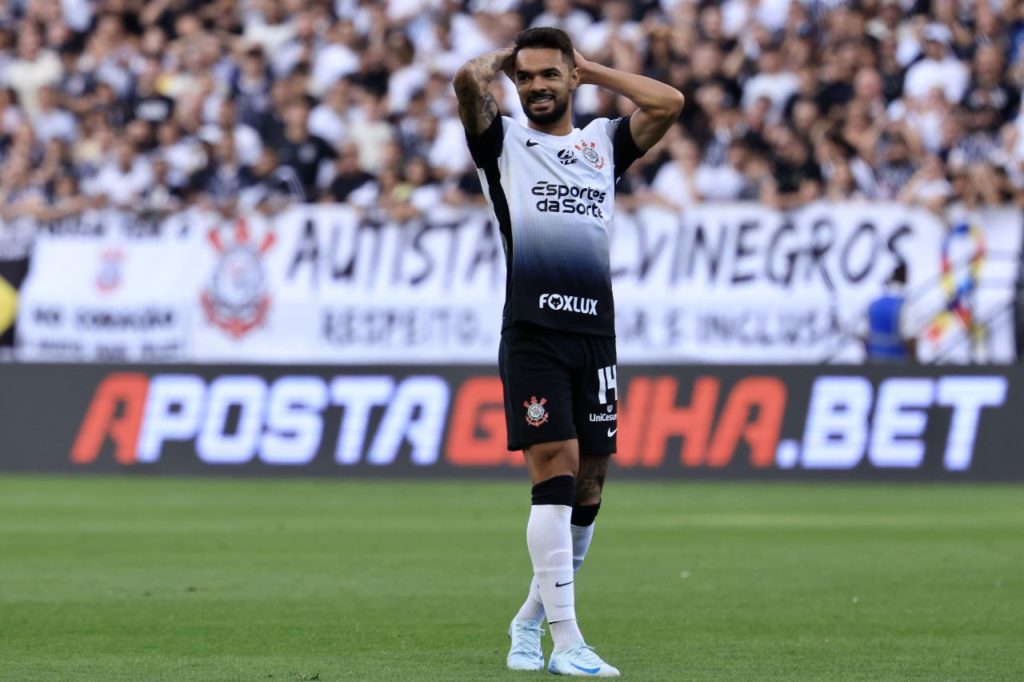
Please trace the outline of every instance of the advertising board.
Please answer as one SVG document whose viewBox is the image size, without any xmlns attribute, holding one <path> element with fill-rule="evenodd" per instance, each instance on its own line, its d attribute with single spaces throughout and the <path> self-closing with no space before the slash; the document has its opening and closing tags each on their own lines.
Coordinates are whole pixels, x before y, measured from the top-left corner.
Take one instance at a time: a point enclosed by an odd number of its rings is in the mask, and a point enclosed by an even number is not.
<svg viewBox="0 0 1024 682">
<path fill-rule="evenodd" d="M 522 453 L 507 451 L 501 385 L 492 367 L 428 366 L 336 368 L 320 366 L 32 365 L 0 364 L 0 469 L 9 471 L 140 472 L 355 476 L 522 476 Z M 622 366 L 616 377 L 618 399 L 616 475 L 667 478 L 833 478 L 977 480 L 1024 480 L 1024 452 L 1013 444 L 1024 442 L 1024 374 L 1017 366 L 1004 371 L 978 368 L 869 367 L 865 368 Z"/>
</svg>

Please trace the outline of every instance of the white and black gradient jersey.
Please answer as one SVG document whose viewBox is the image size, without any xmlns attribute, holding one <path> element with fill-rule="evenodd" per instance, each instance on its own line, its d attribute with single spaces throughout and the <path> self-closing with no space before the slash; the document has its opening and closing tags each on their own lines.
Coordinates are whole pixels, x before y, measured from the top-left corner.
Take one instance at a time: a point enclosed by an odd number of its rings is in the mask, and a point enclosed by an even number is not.
<svg viewBox="0 0 1024 682">
<path fill-rule="evenodd" d="M 480 136 L 467 135 L 470 151 L 502 236 L 506 258 L 507 274 L 503 329 L 522 321 L 562 331 L 614 337 L 614 309 L 609 260 L 609 231 L 614 209 L 615 184 L 630 164 L 642 155 L 631 135 L 628 118 L 600 118 L 561 137 L 526 128 L 507 117 L 498 116 Z"/>
</svg>

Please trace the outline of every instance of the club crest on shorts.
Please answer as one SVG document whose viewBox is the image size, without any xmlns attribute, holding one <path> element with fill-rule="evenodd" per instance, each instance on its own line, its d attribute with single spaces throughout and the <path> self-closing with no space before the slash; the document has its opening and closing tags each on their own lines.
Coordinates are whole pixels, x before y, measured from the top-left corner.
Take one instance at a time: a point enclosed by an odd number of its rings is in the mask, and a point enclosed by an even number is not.
<svg viewBox="0 0 1024 682">
<path fill-rule="evenodd" d="M 523 403 L 526 408 L 526 421 L 530 426 L 539 427 L 548 421 L 549 416 L 544 406 L 547 401 L 545 398 L 538 399 L 532 395 L 530 400 Z"/>
</svg>

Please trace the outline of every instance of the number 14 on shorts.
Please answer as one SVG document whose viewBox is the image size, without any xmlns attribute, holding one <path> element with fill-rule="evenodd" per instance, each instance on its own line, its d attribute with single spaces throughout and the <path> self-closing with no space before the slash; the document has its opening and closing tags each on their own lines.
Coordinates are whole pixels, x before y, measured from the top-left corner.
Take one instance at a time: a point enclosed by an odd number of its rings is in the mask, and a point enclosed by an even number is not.
<svg viewBox="0 0 1024 682">
<path fill-rule="evenodd" d="M 608 403 L 608 393 L 612 392 L 612 402 L 616 402 L 618 398 L 617 391 L 617 371 L 615 364 L 597 369 L 598 379 L 598 395 L 599 403 L 603 405 Z"/>
</svg>

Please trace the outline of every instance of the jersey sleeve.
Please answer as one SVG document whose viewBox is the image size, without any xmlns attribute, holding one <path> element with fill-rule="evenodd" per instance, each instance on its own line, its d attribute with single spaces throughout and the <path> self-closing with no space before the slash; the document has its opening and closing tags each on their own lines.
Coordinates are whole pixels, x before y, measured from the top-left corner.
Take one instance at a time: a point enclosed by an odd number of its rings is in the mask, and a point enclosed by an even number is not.
<svg viewBox="0 0 1024 682">
<path fill-rule="evenodd" d="M 471 156 L 477 168 L 484 168 L 493 163 L 501 154 L 503 144 L 504 132 L 503 116 L 497 115 L 488 128 L 478 135 L 472 135 L 466 130 L 466 138 Z"/>
<path fill-rule="evenodd" d="M 632 163 L 645 154 L 636 144 L 630 129 L 630 115 L 616 119 L 610 120 L 608 124 L 609 130 L 609 136 L 612 140 L 614 175 L 616 182 L 619 180 Z"/>
</svg>

